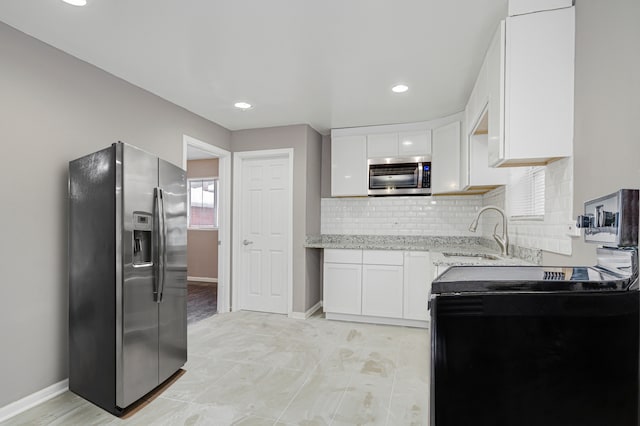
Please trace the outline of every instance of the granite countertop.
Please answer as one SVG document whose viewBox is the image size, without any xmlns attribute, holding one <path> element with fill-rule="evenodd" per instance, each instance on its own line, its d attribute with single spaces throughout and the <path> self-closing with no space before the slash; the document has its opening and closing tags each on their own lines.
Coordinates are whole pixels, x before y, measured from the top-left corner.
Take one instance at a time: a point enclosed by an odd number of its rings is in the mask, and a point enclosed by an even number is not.
<svg viewBox="0 0 640 426">
<path fill-rule="evenodd" d="M 465 265 L 533 265 L 540 264 L 541 258 L 541 250 L 525 249 L 515 246 L 510 246 L 510 251 L 517 256 L 502 257 L 492 241 L 481 237 L 413 236 L 343 235 L 330 235 L 324 234 L 319 236 L 308 236 L 304 247 L 309 248 L 336 249 L 398 250 L 409 251 L 430 251 L 432 262 L 436 265 L 454 266 Z M 450 256 L 450 254 L 456 254 L 462 256 Z"/>
</svg>

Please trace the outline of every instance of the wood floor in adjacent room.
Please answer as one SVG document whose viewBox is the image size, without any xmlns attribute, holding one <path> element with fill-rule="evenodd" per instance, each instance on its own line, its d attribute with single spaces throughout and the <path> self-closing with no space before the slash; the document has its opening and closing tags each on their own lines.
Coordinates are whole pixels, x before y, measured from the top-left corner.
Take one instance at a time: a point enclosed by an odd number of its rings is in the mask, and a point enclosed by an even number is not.
<svg viewBox="0 0 640 426">
<path fill-rule="evenodd" d="M 217 313 L 217 283 L 209 283 L 190 281 L 188 283 L 187 312 L 187 318 L 188 326 L 209 317 Z"/>
<path fill-rule="evenodd" d="M 158 397 L 128 419 L 118 419 L 68 391 L 3 423 L 9 425 L 101 425 L 106 424 L 159 425 L 428 425 L 429 339 L 428 330 L 410 328 L 329 321 L 318 315 L 306 320 L 291 319 L 281 315 L 241 311 L 214 315 L 190 325 L 188 331 L 189 360 L 185 367 L 186 373 Z"/>
</svg>

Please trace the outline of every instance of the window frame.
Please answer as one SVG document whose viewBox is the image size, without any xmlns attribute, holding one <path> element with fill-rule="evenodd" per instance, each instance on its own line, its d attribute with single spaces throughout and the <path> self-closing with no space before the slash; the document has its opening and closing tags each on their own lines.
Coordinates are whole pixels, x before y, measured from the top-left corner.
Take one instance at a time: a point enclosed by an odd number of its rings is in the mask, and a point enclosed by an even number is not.
<svg viewBox="0 0 640 426">
<path fill-rule="evenodd" d="M 219 176 L 210 176 L 208 177 L 199 177 L 187 178 L 187 230 L 219 230 Z M 209 181 L 214 181 L 214 208 L 215 225 L 192 225 L 191 220 L 191 187 L 190 182 L 198 181 L 202 182 Z"/>
</svg>

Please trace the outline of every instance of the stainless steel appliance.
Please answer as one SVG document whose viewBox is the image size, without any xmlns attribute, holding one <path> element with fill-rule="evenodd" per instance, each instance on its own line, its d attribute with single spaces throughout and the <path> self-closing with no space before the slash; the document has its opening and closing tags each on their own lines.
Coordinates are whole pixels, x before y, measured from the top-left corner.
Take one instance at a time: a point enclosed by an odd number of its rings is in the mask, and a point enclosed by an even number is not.
<svg viewBox="0 0 640 426">
<path fill-rule="evenodd" d="M 585 215 L 579 217 L 579 224 L 587 227 L 584 241 L 607 245 L 598 249 L 598 264 L 593 267 L 452 267 L 433 282 L 431 301 L 431 426 L 468 425 L 517 426 L 600 426 L 604 425 L 635 426 L 639 425 L 640 297 L 638 277 L 638 233 L 639 211 L 638 190 L 622 190 L 585 204 Z"/>
<path fill-rule="evenodd" d="M 105 149 L 69 162 L 69 390 L 116 415 L 159 385 L 182 367 L 187 358 L 186 313 L 186 213 L 187 198 L 185 171 L 153 155 L 121 142 Z"/>
<path fill-rule="evenodd" d="M 409 157 L 411 158 L 375 159 L 370 159 L 368 163 L 369 177 L 368 196 L 415 195 L 431 195 L 431 162 L 425 157 Z"/>
</svg>

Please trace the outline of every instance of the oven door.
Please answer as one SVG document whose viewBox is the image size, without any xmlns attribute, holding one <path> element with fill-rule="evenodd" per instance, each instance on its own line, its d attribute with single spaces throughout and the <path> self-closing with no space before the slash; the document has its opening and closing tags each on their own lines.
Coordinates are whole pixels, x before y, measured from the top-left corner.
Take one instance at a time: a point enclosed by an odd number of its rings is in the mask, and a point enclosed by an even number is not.
<svg viewBox="0 0 640 426">
<path fill-rule="evenodd" d="M 369 191 L 377 191 L 398 193 L 397 191 L 405 189 L 415 189 L 419 188 L 420 177 L 421 171 L 417 163 L 395 163 L 391 164 L 369 164 Z"/>
</svg>

